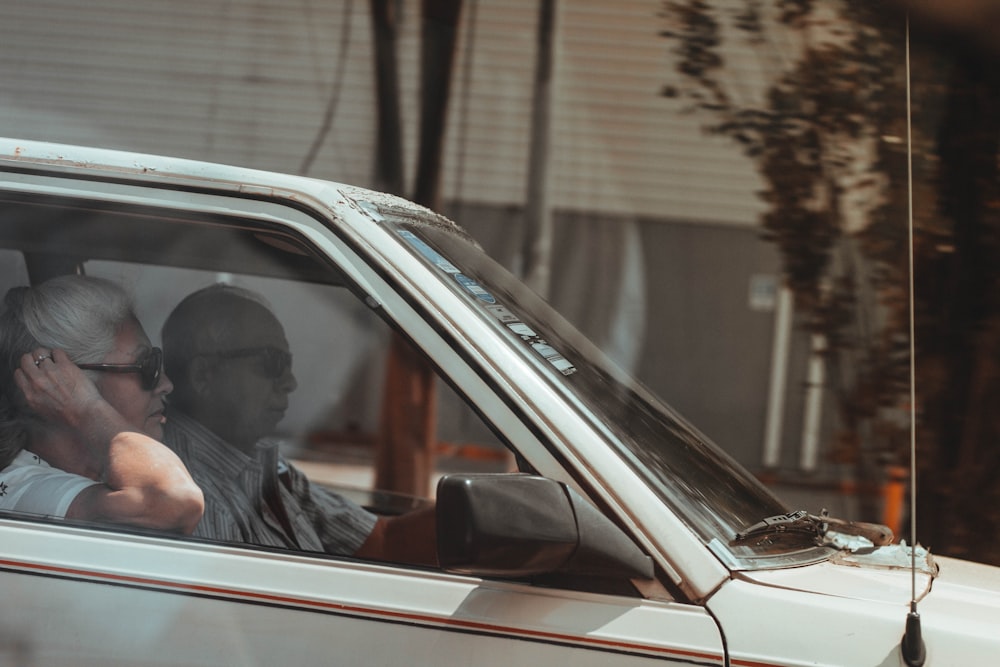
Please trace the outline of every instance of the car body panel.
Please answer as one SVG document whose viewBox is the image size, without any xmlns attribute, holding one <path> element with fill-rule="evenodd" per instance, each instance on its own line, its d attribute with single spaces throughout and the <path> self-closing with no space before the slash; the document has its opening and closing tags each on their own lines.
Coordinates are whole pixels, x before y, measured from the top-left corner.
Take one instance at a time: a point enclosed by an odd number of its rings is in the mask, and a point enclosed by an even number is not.
<svg viewBox="0 0 1000 667">
<path fill-rule="evenodd" d="M 12 545 L 0 563 L 0 574 L 7 603 L 0 612 L 0 626 L 8 644 L 16 637 L 24 665 L 136 664 L 136 656 L 144 656 L 143 664 L 200 665 L 233 664 L 326 664 L 399 664 L 404 655 L 408 664 L 532 664 L 569 657 L 577 664 L 647 664 L 650 656 L 670 664 L 724 664 L 717 627 L 705 610 L 695 606 L 535 588 L 531 586 L 340 560 L 308 558 L 269 551 L 252 551 L 133 535 L 129 537 L 76 528 L 0 521 L 5 540 Z"/>
<path fill-rule="evenodd" d="M 828 561 L 807 567 L 790 568 L 740 572 L 740 578 L 763 585 L 811 592 L 823 595 L 834 595 L 873 602 L 904 605 L 908 603 L 915 588 L 917 600 L 925 596 L 938 573 L 938 567 L 928 552 L 918 547 L 915 574 L 910 570 L 910 548 L 899 545 L 892 545 L 877 550 L 872 554 L 839 554 Z"/>
<path fill-rule="evenodd" d="M 707 604 L 724 629 L 732 664 L 831 665 L 903 665 L 899 649 L 910 601 L 911 572 L 906 568 L 828 562 L 801 568 L 745 573 L 722 588 Z M 987 657 L 996 651 L 1000 621 L 1000 568 L 939 557 L 932 562 L 938 571 L 933 578 L 924 572 L 917 575 L 918 606 L 928 665 L 984 665 L 992 663 Z M 755 616 L 768 619 L 766 632 L 747 618 L 749 608 Z"/>
</svg>

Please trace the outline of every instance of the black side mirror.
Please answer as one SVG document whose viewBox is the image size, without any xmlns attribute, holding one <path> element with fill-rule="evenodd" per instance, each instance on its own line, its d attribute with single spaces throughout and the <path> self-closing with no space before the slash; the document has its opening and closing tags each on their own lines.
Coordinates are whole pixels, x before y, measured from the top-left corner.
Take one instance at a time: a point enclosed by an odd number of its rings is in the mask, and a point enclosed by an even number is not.
<svg viewBox="0 0 1000 667">
<path fill-rule="evenodd" d="M 505 474 L 456 474 L 443 477 L 437 486 L 437 534 L 439 563 L 445 571 L 480 576 L 519 577 L 557 572 L 581 575 L 653 579 L 653 562 L 617 526 L 568 486 L 539 475 Z"/>
</svg>

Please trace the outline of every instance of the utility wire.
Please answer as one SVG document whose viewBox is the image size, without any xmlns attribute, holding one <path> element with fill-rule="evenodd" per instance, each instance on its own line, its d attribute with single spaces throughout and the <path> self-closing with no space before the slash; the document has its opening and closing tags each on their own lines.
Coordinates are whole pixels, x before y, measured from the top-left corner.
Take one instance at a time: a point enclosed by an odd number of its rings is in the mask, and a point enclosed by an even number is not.
<svg viewBox="0 0 1000 667">
<path fill-rule="evenodd" d="M 325 110 L 323 120 L 309 149 L 299 168 L 299 175 L 307 175 L 315 160 L 332 127 L 342 90 L 345 66 L 350 43 L 353 0 L 345 0 L 342 18 L 340 45 L 331 94 Z"/>
</svg>

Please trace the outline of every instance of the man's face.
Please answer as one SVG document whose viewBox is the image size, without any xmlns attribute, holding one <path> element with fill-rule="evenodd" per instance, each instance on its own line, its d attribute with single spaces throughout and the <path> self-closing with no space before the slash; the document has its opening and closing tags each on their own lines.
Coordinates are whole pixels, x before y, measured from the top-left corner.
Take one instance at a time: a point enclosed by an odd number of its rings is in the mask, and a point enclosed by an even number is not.
<svg viewBox="0 0 1000 667">
<path fill-rule="evenodd" d="M 298 386 L 291 369 L 291 356 L 283 328 L 274 316 L 260 305 L 247 301 L 245 306 L 232 313 L 235 334 L 206 357 L 213 370 L 206 387 L 200 420 L 215 433 L 241 449 L 249 452 L 260 438 L 273 433 L 288 407 L 288 395 Z"/>
</svg>

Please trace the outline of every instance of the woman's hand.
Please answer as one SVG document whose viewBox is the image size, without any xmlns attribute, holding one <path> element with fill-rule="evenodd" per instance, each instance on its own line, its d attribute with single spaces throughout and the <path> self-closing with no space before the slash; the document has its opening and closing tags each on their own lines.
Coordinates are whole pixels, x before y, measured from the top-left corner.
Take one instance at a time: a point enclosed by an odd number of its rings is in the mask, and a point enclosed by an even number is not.
<svg viewBox="0 0 1000 667">
<path fill-rule="evenodd" d="M 68 357 L 62 350 L 38 348 L 22 356 L 20 366 L 14 373 L 15 381 L 25 397 L 30 408 L 44 418 L 74 428 L 79 428 L 104 400 L 95 385 Z"/>
</svg>

